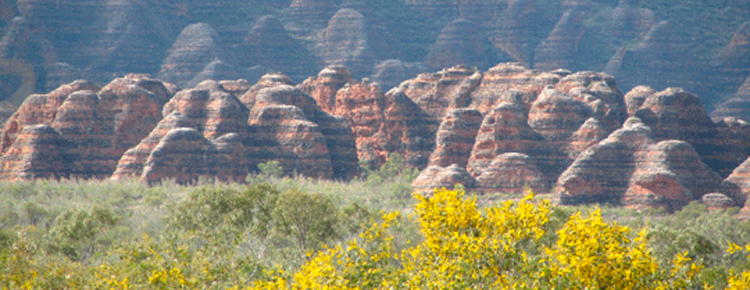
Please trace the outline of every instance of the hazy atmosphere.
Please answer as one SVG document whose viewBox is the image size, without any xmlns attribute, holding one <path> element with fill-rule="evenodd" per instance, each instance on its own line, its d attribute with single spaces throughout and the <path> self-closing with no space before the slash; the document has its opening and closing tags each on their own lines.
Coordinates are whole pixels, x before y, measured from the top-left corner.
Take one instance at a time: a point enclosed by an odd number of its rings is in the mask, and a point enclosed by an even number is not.
<svg viewBox="0 0 750 290">
<path fill-rule="evenodd" d="M 589 0 L 0 0 L 0 289 L 740 289 L 750 289 L 750 16 L 749 1 Z"/>
</svg>

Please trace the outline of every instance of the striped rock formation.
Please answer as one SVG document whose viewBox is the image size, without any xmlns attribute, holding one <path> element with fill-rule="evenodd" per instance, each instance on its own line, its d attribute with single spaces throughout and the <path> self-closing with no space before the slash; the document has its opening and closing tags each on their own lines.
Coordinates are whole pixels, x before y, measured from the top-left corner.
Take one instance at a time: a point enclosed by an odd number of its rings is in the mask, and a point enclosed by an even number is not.
<svg viewBox="0 0 750 290">
<path fill-rule="evenodd" d="M 435 150 L 430 157 L 429 165 L 437 165 L 445 167 L 456 164 L 465 168 L 471 155 L 472 148 L 483 118 L 480 112 L 474 109 L 455 109 L 449 111 L 443 120 L 436 134 L 436 146 Z"/>
<path fill-rule="evenodd" d="M 487 68 L 488 64 L 484 49 L 483 41 L 480 34 L 480 27 L 470 21 L 459 18 L 446 25 L 441 31 L 435 43 L 426 57 L 425 62 L 427 66 L 430 70 L 436 70 L 457 65 L 463 65 Z"/>
<path fill-rule="evenodd" d="M 4 156 L 17 154 L 17 149 L 40 154 L 39 150 L 50 150 L 46 147 L 36 147 L 37 143 L 24 141 L 24 129 L 30 126 L 45 125 L 53 130 L 64 145 L 57 150 L 62 159 L 61 168 L 44 176 L 53 177 L 103 178 L 112 174 L 121 155 L 129 148 L 139 143 L 159 121 L 161 106 L 174 94 L 163 83 L 143 75 L 129 75 L 124 78 L 117 78 L 102 89 L 86 81 L 79 81 L 63 86 L 47 95 L 31 95 L 7 123 L 3 135 L 2 151 Z M 16 176 L 30 177 L 29 173 L 17 173 Z M 51 136 L 46 133 L 40 136 Z"/>
<path fill-rule="evenodd" d="M 247 87 L 234 82 L 219 83 L 214 81 L 205 81 L 195 88 L 180 91 L 162 107 L 161 114 L 164 118 L 149 135 L 138 144 L 123 154 L 112 177 L 118 179 L 134 177 L 148 183 L 156 183 L 165 178 L 173 178 L 176 182 L 185 183 L 195 180 L 201 176 L 223 180 L 243 180 L 249 172 L 249 163 L 245 144 L 250 144 L 251 140 L 241 140 L 241 136 L 249 136 L 250 129 L 247 120 L 249 113 L 247 108 L 232 94 L 226 88 L 234 88 L 239 92 L 244 92 L 237 87 Z M 224 152 L 219 152 L 219 143 L 227 143 Z M 219 142 L 219 139 L 233 142 Z"/>
<path fill-rule="evenodd" d="M 663 207 L 671 211 L 676 210 L 693 200 L 699 199 L 705 194 L 713 191 L 722 179 L 703 163 L 693 147 L 684 141 L 672 140 L 658 142 L 654 140 L 652 130 L 637 118 L 631 118 L 618 130 L 612 133 L 604 140 L 584 151 L 566 171 L 561 174 L 557 182 L 554 197 L 555 201 L 561 204 L 574 204 L 595 202 L 615 204 L 639 208 L 645 207 L 652 208 Z"/>
</svg>

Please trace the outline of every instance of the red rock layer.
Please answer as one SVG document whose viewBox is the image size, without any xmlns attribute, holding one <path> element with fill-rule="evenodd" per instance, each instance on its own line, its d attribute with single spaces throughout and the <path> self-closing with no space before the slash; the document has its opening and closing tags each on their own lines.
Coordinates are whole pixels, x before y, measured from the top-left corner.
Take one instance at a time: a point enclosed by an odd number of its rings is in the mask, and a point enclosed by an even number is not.
<svg viewBox="0 0 750 290">
<path fill-rule="evenodd" d="M 527 112 L 538 95 L 546 86 L 553 86 L 558 83 L 563 75 L 526 69 L 518 63 L 501 63 L 490 69 L 485 73 L 479 86 L 471 94 L 471 107 L 479 109 L 484 115 L 502 102 L 509 102 L 521 104 Z"/>
<path fill-rule="evenodd" d="M 505 153 L 495 157 L 486 169 L 477 177 L 476 190 L 487 193 L 489 192 L 512 193 L 518 194 L 525 193 L 527 189 L 536 192 L 549 192 L 549 186 L 545 176 L 532 159 L 527 155 L 519 153 Z"/>
<path fill-rule="evenodd" d="M 574 132 L 589 118 L 593 115 L 592 110 L 585 103 L 567 95 L 561 93 L 554 89 L 546 89 L 537 97 L 528 113 L 528 123 L 531 128 L 548 140 L 554 141 L 565 140 Z"/>
<path fill-rule="evenodd" d="M 335 111 L 336 101 L 336 92 L 344 86 L 344 85 L 353 81 L 352 76 L 348 69 L 344 66 L 338 65 L 331 65 L 320 71 L 317 76 L 309 78 L 299 85 L 302 90 L 314 98 L 322 110 L 328 113 L 332 113 Z"/>
<path fill-rule="evenodd" d="M 239 98 L 242 103 L 248 108 L 252 108 L 255 104 L 255 100 L 257 95 L 259 91 L 265 88 L 277 86 L 282 85 L 294 85 L 291 79 L 285 75 L 281 73 L 270 73 L 262 76 L 257 83 L 251 86 L 248 90 L 241 94 Z"/>
<path fill-rule="evenodd" d="M 389 145 L 389 152 L 397 152 L 403 156 L 409 166 L 416 168 L 423 168 L 427 165 L 429 157 L 435 146 L 435 133 L 439 125 L 403 92 L 399 89 L 393 89 L 384 95 L 386 100 L 385 119 L 385 123 L 387 138 Z"/>
<path fill-rule="evenodd" d="M 435 150 L 430 157 L 429 165 L 436 165 L 446 167 L 455 164 L 465 168 L 469 160 L 476 136 L 483 118 L 479 111 L 472 109 L 455 109 L 449 111 L 438 129 L 436 136 L 436 146 Z"/>
<path fill-rule="evenodd" d="M 429 194 L 433 189 L 438 188 L 454 189 L 457 184 L 463 185 L 466 188 L 473 188 L 476 180 L 462 167 L 454 164 L 447 167 L 443 167 L 436 165 L 430 166 L 424 169 L 422 173 L 412 182 L 412 187 L 423 193 Z"/>
<path fill-rule="evenodd" d="M 357 154 L 360 162 L 368 165 L 372 168 L 377 168 L 387 160 L 391 145 L 388 141 L 385 115 L 386 101 L 385 97 L 381 89 L 377 85 L 359 82 L 354 82 L 348 84 L 339 90 L 336 95 L 336 105 L 333 114 L 342 117 L 348 121 L 354 134 L 356 141 Z"/>
<path fill-rule="evenodd" d="M 221 151 L 217 144 L 203 137 L 200 132 L 192 128 L 181 127 L 169 130 L 150 154 L 145 164 L 141 180 L 150 184 L 158 183 L 165 179 L 171 179 L 178 183 L 184 184 L 196 181 L 201 177 L 210 177 L 222 180 L 228 179 L 234 181 L 242 180 L 247 173 L 247 166 L 243 172 L 230 171 L 238 164 L 236 156 L 241 156 L 241 146 L 230 146 L 227 141 L 231 144 L 233 136 L 227 136 L 222 139 Z"/>
<path fill-rule="evenodd" d="M 417 78 L 403 82 L 398 88 L 404 93 L 435 120 L 441 120 L 447 111 L 451 109 L 467 107 L 471 102 L 471 94 L 482 81 L 482 73 L 473 68 L 464 66 L 451 67 L 432 74 L 420 74 Z"/>
<path fill-rule="evenodd" d="M 698 97 L 679 88 L 670 88 L 661 92 L 657 92 L 647 96 L 634 115 L 638 117 L 654 131 L 654 138 L 658 140 L 676 139 L 685 141 L 691 144 L 701 156 L 702 160 L 714 170 L 725 176 L 741 163 L 750 151 L 750 137 L 746 134 L 748 129 L 742 129 L 742 126 L 731 126 L 727 124 L 721 125 L 714 124 L 709 116 L 705 111 Z M 646 93 L 653 90 L 643 89 Z"/>
<path fill-rule="evenodd" d="M 79 81 L 63 86 L 49 94 L 31 96 L 27 100 L 7 123 L 3 135 L 3 151 L 5 155 L 10 154 L 11 148 L 20 146 L 19 133 L 26 127 L 42 123 L 53 128 L 66 143 L 65 147 L 60 149 L 61 156 L 65 156 L 65 169 L 58 170 L 60 177 L 101 178 L 111 175 L 115 169 L 117 162 L 126 149 L 136 145 L 156 124 L 160 119 L 160 107 L 168 100 L 172 93 L 163 83 L 143 75 L 130 75 L 116 79 L 102 89 L 85 81 Z M 29 151 L 46 150 L 43 148 L 24 148 Z"/>
<path fill-rule="evenodd" d="M 250 130 L 247 120 L 249 114 L 248 110 L 231 92 L 240 93 L 246 91 L 247 85 L 240 82 L 225 82 L 205 81 L 194 88 L 178 92 L 171 100 L 163 106 L 162 113 L 165 117 L 148 136 L 137 145 L 123 155 L 112 178 L 117 179 L 136 177 L 147 183 L 155 183 L 164 178 L 174 178 L 176 182 L 185 183 L 196 180 L 200 176 L 225 180 L 242 180 L 249 172 L 248 146 L 252 141 L 248 139 Z M 201 158 L 211 158 L 211 162 L 195 163 Z M 234 89 L 230 91 L 225 88 Z"/>
<path fill-rule="evenodd" d="M 285 167 L 290 171 L 294 170 L 303 175 L 331 178 L 350 178 L 357 170 L 357 156 L 354 137 L 348 124 L 343 118 L 330 115 L 321 110 L 314 99 L 300 89 L 285 85 L 281 85 L 260 90 L 257 96 L 255 104 L 251 111 L 249 120 L 253 134 L 264 134 L 260 144 L 279 144 L 290 148 L 279 153 L 283 157 L 280 161 L 283 166 L 285 162 L 300 165 Z M 273 155 L 267 155 L 268 160 L 274 160 Z M 276 150 L 271 147 L 264 150 Z"/>
<path fill-rule="evenodd" d="M 0 156 L 0 163 L 2 166 L 2 171 L 0 171 L 0 178 L 7 181 L 26 180 L 34 178 L 42 178 L 46 179 L 67 176 L 67 169 L 64 157 L 64 153 L 67 143 L 52 127 L 42 124 L 26 126 L 18 133 L 15 142 L 9 147 L 4 155 Z"/>
<path fill-rule="evenodd" d="M 493 110 L 485 115 L 479 130 L 468 162 L 467 169 L 473 176 L 479 176 L 490 167 L 491 164 L 496 157 L 505 153 L 515 152 L 524 153 L 533 157 L 538 153 L 546 151 L 543 137 L 530 128 L 523 110 L 519 105 L 510 103 L 502 103 Z"/>
<path fill-rule="evenodd" d="M 617 130 L 604 140 L 581 153 L 573 163 L 558 179 L 554 199 L 561 204 L 573 204 L 595 202 L 604 202 L 634 207 L 664 207 L 671 211 L 676 210 L 693 200 L 699 199 L 705 194 L 713 191 L 719 185 L 720 177 L 701 161 L 694 148 L 685 142 L 676 140 L 658 142 L 654 141 L 652 130 L 637 118 L 629 119 L 622 129 Z"/>
</svg>

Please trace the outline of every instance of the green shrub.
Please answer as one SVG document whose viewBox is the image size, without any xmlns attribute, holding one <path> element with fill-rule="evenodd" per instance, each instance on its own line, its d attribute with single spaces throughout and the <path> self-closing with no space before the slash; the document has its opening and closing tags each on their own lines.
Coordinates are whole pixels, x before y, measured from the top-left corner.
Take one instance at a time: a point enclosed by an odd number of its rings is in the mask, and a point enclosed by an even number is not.
<svg viewBox="0 0 750 290">
<path fill-rule="evenodd" d="M 329 243 L 340 235 L 338 228 L 340 225 L 338 209 L 330 198 L 324 195 L 315 193 L 308 193 L 293 189 L 282 193 L 277 200 L 276 205 L 272 213 L 272 219 L 278 235 L 283 238 L 292 238 L 299 250 L 303 253 L 312 250 L 316 250 L 320 249 L 322 245 Z"/>
<path fill-rule="evenodd" d="M 63 254 L 72 260 L 77 261 L 85 260 L 105 248 L 114 241 L 110 239 L 103 239 L 105 231 L 111 230 L 117 223 L 119 219 L 106 209 L 96 207 L 89 212 L 78 210 L 67 211 L 57 217 L 48 234 L 48 248 L 53 252 L 58 252 Z"/>
</svg>

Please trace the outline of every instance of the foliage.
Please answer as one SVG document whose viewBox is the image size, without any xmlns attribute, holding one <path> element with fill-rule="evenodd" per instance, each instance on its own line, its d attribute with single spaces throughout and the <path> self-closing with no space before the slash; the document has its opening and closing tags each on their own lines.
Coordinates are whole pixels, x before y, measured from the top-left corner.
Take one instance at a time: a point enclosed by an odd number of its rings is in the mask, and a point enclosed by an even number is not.
<svg viewBox="0 0 750 290">
<path fill-rule="evenodd" d="M 254 285 L 256 289 L 286 288 L 299 289 L 363 289 L 400 288 L 459 289 L 473 288 L 532 289 L 681 289 L 697 285 L 696 278 L 703 267 L 682 254 L 676 255 L 669 266 L 661 268 L 647 247 L 645 230 L 632 238 L 629 228 L 604 222 L 598 209 L 585 218 L 579 213 L 573 215 L 557 232 L 547 226 L 550 220 L 550 206 L 547 201 L 534 203 L 532 194 L 517 202 L 511 201 L 480 211 L 476 205 L 475 198 L 464 198 L 462 191 L 436 190 L 433 197 L 428 198 L 417 195 L 416 212 L 424 240 L 398 251 L 390 228 L 403 220 L 397 212 L 385 214 L 382 223 L 376 223 L 354 240 L 318 253 L 297 272 L 292 274 L 280 273 L 270 280 L 259 281 Z M 549 243 L 542 237 L 556 234 L 556 241 Z M 743 278 L 732 278 L 731 285 L 739 284 Z"/>
<path fill-rule="evenodd" d="M 5 218 L 0 226 L 0 289 L 144 289 L 347 288 L 370 289 L 390 288 L 625 289 L 730 289 L 747 289 L 750 282 L 750 246 L 746 246 L 750 225 L 735 218 L 736 211 L 709 211 L 697 202 L 674 214 L 603 207 L 558 207 L 535 195 L 490 204 L 481 196 L 466 196 L 462 190 L 439 190 L 428 196 L 414 195 L 413 204 L 373 203 L 369 199 L 393 199 L 393 192 L 373 190 L 402 177 L 384 179 L 386 184 L 364 186 L 367 180 L 355 180 L 350 183 L 269 177 L 268 183 L 236 184 L 202 184 L 195 187 L 182 187 L 167 183 L 153 188 L 131 183 L 116 184 L 94 181 L 41 181 L 0 184 L 0 210 Z M 146 199 L 150 195 L 159 195 L 163 205 L 154 205 Z M 382 177 L 402 174 L 385 167 Z M 384 212 L 374 217 L 371 207 Z"/>
<path fill-rule="evenodd" d="M 406 160 L 398 153 L 394 152 L 389 154 L 387 161 L 376 170 L 373 170 L 364 164 L 361 166 L 362 172 L 361 178 L 365 180 L 365 185 L 373 187 L 384 185 L 388 185 L 388 191 L 393 192 L 393 197 L 402 199 L 408 197 L 412 190 L 411 183 L 420 173 L 418 169 L 408 167 Z"/>
<path fill-rule="evenodd" d="M 339 234 L 337 231 L 340 215 L 337 208 L 331 199 L 321 194 L 311 194 L 296 190 L 290 190 L 280 195 L 272 214 L 272 220 L 277 228 L 277 232 L 283 235 L 292 237 L 296 242 L 298 248 L 303 251 L 317 250 L 321 246 L 329 242 Z"/>
</svg>

